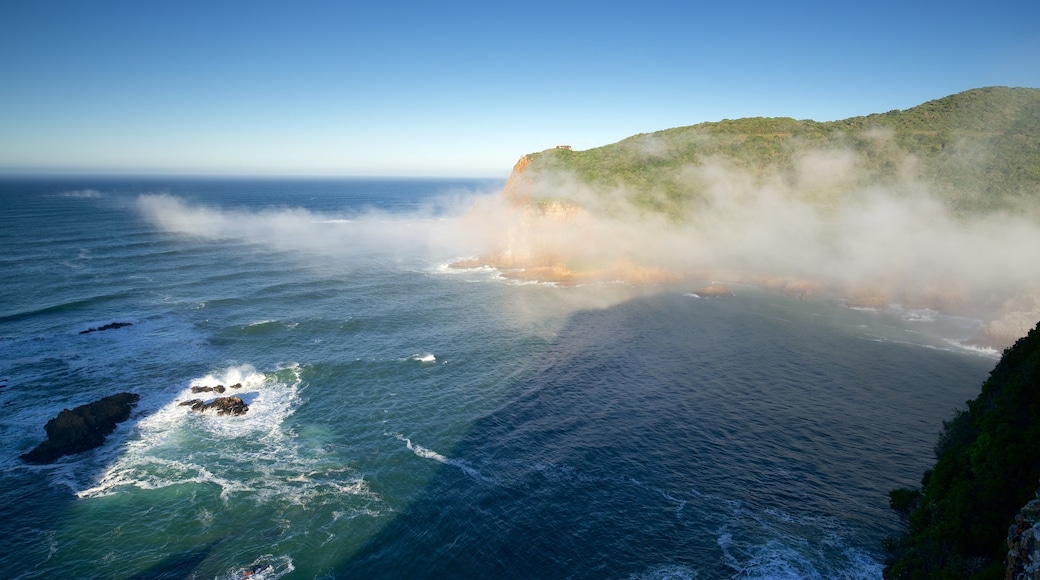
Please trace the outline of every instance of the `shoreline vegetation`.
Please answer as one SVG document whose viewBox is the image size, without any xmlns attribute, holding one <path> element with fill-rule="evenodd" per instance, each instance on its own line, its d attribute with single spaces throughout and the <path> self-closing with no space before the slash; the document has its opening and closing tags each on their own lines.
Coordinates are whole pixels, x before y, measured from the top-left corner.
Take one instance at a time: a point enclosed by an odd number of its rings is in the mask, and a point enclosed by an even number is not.
<svg viewBox="0 0 1040 580">
<path fill-rule="evenodd" d="M 1033 579 L 1040 577 L 1040 557 L 1034 535 L 1040 533 L 1040 491 L 1040 420 L 1040 324 L 1009 348 L 982 385 L 979 397 L 971 400 L 948 421 L 944 422 L 934 449 L 936 464 L 923 474 L 920 488 L 901 488 L 890 491 L 890 505 L 907 522 L 907 533 L 884 541 L 888 556 L 884 577 L 892 579 L 940 578 Z"/>
<path fill-rule="evenodd" d="M 454 262 L 452 268 L 494 267 L 508 280 L 571 285 L 618 282 L 640 285 L 665 285 L 707 281 L 716 286 L 747 284 L 799 298 L 829 298 L 853 307 L 884 308 L 894 304 L 980 319 L 985 325 L 969 344 L 1001 350 L 1026 333 L 1040 318 L 1040 271 L 1020 271 L 1006 280 L 989 271 L 971 272 L 973 265 L 1000 261 L 1001 245 L 973 249 L 967 244 L 989 232 L 1023 228 L 1040 232 L 1040 89 L 993 87 L 964 91 L 908 109 L 829 122 L 775 118 L 725 120 L 637 135 L 613 144 L 580 152 L 564 146 L 522 156 L 514 167 L 495 208 L 475 207 L 468 217 L 475 225 L 486 229 L 495 249 L 476 258 Z M 685 245 L 686 256 L 668 255 L 672 248 Z M 1031 238 L 1023 240 L 1023 254 L 1028 251 Z"/>
</svg>

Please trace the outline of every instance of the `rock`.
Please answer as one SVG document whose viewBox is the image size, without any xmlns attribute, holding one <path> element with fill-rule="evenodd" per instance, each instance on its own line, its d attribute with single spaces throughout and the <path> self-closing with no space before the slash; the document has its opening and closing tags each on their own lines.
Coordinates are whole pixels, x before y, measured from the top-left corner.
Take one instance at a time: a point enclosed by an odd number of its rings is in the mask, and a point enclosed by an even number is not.
<svg viewBox="0 0 1040 580">
<path fill-rule="evenodd" d="M 208 403 L 205 403 L 198 399 L 181 402 L 179 406 L 190 406 L 193 411 L 200 412 L 204 412 L 212 409 L 216 410 L 218 415 L 231 415 L 236 416 L 244 414 L 250 409 L 239 396 L 230 396 L 228 397 L 219 397 Z"/>
<path fill-rule="evenodd" d="M 248 411 L 248 407 L 238 396 L 231 396 L 229 397 L 219 397 L 207 405 L 207 409 L 216 408 L 218 415 L 242 415 Z"/>
<path fill-rule="evenodd" d="M 1015 519 L 1015 523 L 1009 528 L 1007 544 L 1009 549 L 1005 562 L 1006 578 L 1010 580 L 1040 580 L 1040 499 L 1034 499 L 1025 505 Z"/>
<path fill-rule="evenodd" d="M 192 393 L 213 392 L 224 393 L 226 389 L 223 385 L 219 385 L 213 386 L 192 386 L 191 389 Z M 241 387 L 240 383 L 238 386 Z"/>
<path fill-rule="evenodd" d="M 93 327 L 86 330 L 81 331 L 80 334 L 86 334 L 94 332 L 116 329 L 132 325 L 132 323 L 126 322 L 112 322 L 112 323 L 104 325 L 100 327 Z"/>
<path fill-rule="evenodd" d="M 65 409 L 54 418 L 46 423 L 45 430 L 49 438 L 31 451 L 20 456 L 24 461 L 34 464 L 42 464 L 49 463 L 63 456 L 87 451 L 102 445 L 106 438 L 115 428 L 116 424 L 128 419 L 132 409 L 138 403 L 139 395 L 130 393 L 122 393 L 106 397 L 94 402 L 77 407 L 73 410 Z"/>
</svg>

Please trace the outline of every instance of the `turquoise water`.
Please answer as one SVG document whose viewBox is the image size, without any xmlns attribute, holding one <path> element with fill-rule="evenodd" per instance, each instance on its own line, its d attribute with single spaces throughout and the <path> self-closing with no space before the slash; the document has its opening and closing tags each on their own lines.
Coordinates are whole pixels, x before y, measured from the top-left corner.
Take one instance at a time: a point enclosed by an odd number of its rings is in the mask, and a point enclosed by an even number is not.
<svg viewBox="0 0 1040 580">
<path fill-rule="evenodd" d="M 957 346 L 978 323 L 925 311 L 855 311 L 828 302 L 799 301 L 738 286 L 732 299 L 702 300 L 691 295 L 696 284 L 651 290 L 616 284 L 570 288 L 508 282 L 489 269 L 456 271 L 446 265 L 482 250 L 465 235 L 464 211 L 474 199 L 494 194 L 502 182 L 467 180 L 242 180 L 43 178 L 0 181 L 0 268 L 0 435 L 0 530 L 9 544 L 0 559 L 6 578 L 173 578 L 288 578 L 421 577 L 881 578 L 881 539 L 901 526 L 887 507 L 887 490 L 915 483 L 932 458 L 930 449 L 943 419 L 977 391 L 996 357 Z M 43 424 L 58 412 L 123 390 L 141 394 L 141 403 L 101 448 L 48 466 L 28 466 L 17 458 L 44 439 Z M 190 386 L 239 383 L 250 411 L 240 418 L 193 414 L 177 403 L 192 398 Z M 80 331 L 118 321 L 132 326 L 87 334 Z"/>
</svg>

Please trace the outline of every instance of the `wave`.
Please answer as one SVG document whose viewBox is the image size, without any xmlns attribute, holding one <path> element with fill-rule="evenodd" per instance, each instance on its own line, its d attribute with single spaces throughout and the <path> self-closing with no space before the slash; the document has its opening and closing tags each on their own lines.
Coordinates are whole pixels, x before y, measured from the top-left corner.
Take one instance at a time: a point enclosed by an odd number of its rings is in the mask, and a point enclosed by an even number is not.
<svg viewBox="0 0 1040 580">
<path fill-rule="evenodd" d="M 125 293 L 115 293 L 113 294 L 102 294 L 86 298 L 79 299 L 9 314 L 0 317 L 0 323 L 19 322 L 36 317 L 63 313 L 74 310 L 85 309 L 121 299 L 125 297 Z"/>
<path fill-rule="evenodd" d="M 56 195 L 56 197 L 79 199 L 97 199 L 102 197 L 102 193 L 99 191 L 91 189 L 86 189 L 84 190 L 74 190 L 62 192 Z"/>
<path fill-rule="evenodd" d="M 456 459 L 452 459 L 440 454 L 435 451 L 413 443 L 410 439 L 405 437 L 401 433 L 393 434 L 396 439 L 405 443 L 407 449 L 411 451 L 417 456 L 426 459 L 431 459 L 440 463 L 454 467 L 476 480 L 491 483 L 495 481 L 486 477 L 465 462 Z"/>
<path fill-rule="evenodd" d="M 436 357 L 431 353 L 424 353 L 420 354 L 416 354 L 411 356 L 410 360 L 416 361 L 424 363 L 432 363 L 437 361 Z"/>
<path fill-rule="evenodd" d="M 963 350 L 979 354 L 993 358 L 999 358 L 1002 353 L 998 349 L 994 348 L 977 345 L 951 339 L 947 339 L 948 343 L 955 346 L 959 350 Z"/>
<path fill-rule="evenodd" d="M 732 578 L 747 579 L 821 579 L 826 578 L 881 579 L 883 566 L 880 556 L 849 546 L 843 535 L 845 531 L 838 523 L 827 518 L 788 514 L 779 510 L 752 510 L 742 502 L 737 502 L 730 520 L 720 528 L 717 543 L 722 552 L 726 565 L 734 571 Z"/>
<path fill-rule="evenodd" d="M 220 497 L 225 501 L 238 494 L 246 494 L 259 503 L 277 502 L 303 506 L 330 503 L 345 495 L 363 496 L 371 500 L 379 500 L 362 476 L 338 463 L 330 463 L 321 451 L 307 448 L 295 436 L 287 422 L 299 402 L 301 367 L 293 365 L 267 373 L 258 372 L 251 365 L 237 365 L 193 379 L 175 399 L 138 423 L 136 437 L 128 441 L 120 456 L 90 485 L 73 488 L 77 498 L 91 498 L 114 494 L 127 487 L 152 490 L 187 484 L 213 485 L 220 489 Z M 190 390 L 195 386 L 236 385 L 243 385 L 232 392 L 249 402 L 249 411 L 243 415 L 230 417 L 189 411 L 181 402 L 201 397 Z"/>
<path fill-rule="evenodd" d="M 217 578 L 221 580 L 242 580 L 246 579 L 255 580 L 272 580 L 283 577 L 295 570 L 292 559 L 288 556 L 276 556 L 268 554 L 258 558 L 246 566 L 234 568 L 225 575 Z"/>
</svg>

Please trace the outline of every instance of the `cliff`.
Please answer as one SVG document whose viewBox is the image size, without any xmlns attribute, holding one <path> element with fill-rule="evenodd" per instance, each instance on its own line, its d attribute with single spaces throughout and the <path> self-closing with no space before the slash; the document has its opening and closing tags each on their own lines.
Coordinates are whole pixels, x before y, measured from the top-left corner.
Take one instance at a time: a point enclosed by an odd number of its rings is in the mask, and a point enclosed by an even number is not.
<svg viewBox="0 0 1040 580">
<path fill-rule="evenodd" d="M 1008 553 L 1005 559 L 1005 579 L 1010 580 L 1040 580 L 1040 490 L 1036 498 L 1027 503 L 1015 517 L 1014 522 L 1009 529 L 1007 542 L 1008 548 Z"/>
</svg>

